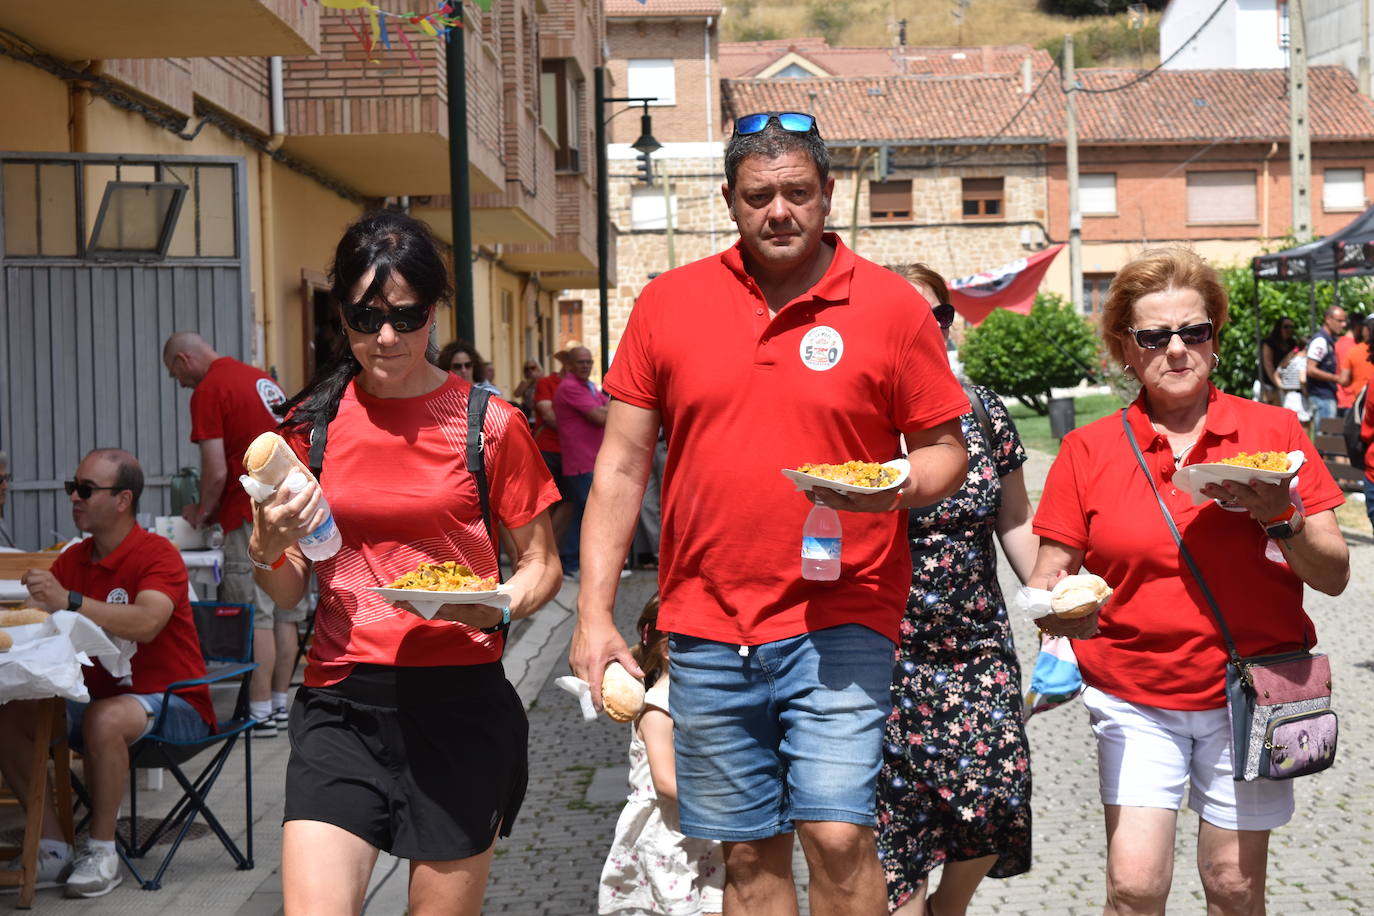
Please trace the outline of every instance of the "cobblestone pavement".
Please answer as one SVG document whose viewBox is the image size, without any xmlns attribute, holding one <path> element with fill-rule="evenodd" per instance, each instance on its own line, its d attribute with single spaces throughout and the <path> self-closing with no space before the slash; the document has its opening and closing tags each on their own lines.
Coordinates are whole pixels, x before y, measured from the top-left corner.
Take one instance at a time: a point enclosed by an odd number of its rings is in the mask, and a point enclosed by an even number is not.
<svg viewBox="0 0 1374 916">
<path fill-rule="evenodd" d="M 1352 535 L 1352 581 L 1344 596 L 1335 599 L 1309 591 L 1307 600 L 1326 651 L 1331 654 L 1343 736 L 1336 766 L 1326 773 L 1297 781 L 1297 816 L 1273 837 L 1268 883 L 1268 911 L 1272 914 L 1374 912 L 1374 783 L 1366 762 L 1374 751 L 1374 621 L 1369 613 L 1374 593 L 1374 541 Z M 530 711 L 532 784 L 513 837 L 499 846 L 484 912 L 548 916 L 588 916 L 595 912 L 597 882 L 624 794 L 628 727 L 605 719 L 583 724 L 572 699 L 552 685 L 552 678 L 567 671 L 561 658 L 554 664 Z M 1097 793 L 1095 753 L 1083 707 L 1078 702 L 1032 719 L 1028 726 L 1034 775 L 1034 866 L 1028 874 L 1005 880 L 986 879 L 970 910 L 971 914 L 1091 914 L 1101 913 L 1105 839 Z M 1176 914 L 1206 912 L 1195 863 L 1197 816 L 1186 809 L 1180 813 L 1175 875 L 1168 909 Z M 622 633 L 630 633 L 640 608 L 656 587 L 651 573 L 638 572 L 623 584 L 615 616 Z M 1026 679 L 1036 650 L 1034 626 L 1015 619 L 1015 635 Z M 1028 486 L 1037 497 L 1049 456 L 1036 455 L 1027 467 Z M 1016 583 L 1006 564 L 1001 565 L 1003 588 L 1010 594 Z"/>
</svg>

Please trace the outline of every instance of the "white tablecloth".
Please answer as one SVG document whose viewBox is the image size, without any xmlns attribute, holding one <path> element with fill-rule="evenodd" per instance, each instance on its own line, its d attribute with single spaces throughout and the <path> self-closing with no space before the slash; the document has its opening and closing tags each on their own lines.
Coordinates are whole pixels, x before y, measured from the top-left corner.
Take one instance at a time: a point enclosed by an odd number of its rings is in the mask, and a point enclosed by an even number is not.
<svg viewBox="0 0 1374 916">
<path fill-rule="evenodd" d="M 223 551 L 218 549 L 206 549 L 208 550 L 180 551 L 187 568 L 191 587 L 191 600 L 199 600 L 212 597 L 221 579 L 223 562 Z M 25 602 L 29 599 L 28 591 L 19 580 L 9 579 L 0 579 L 0 602 Z"/>
</svg>

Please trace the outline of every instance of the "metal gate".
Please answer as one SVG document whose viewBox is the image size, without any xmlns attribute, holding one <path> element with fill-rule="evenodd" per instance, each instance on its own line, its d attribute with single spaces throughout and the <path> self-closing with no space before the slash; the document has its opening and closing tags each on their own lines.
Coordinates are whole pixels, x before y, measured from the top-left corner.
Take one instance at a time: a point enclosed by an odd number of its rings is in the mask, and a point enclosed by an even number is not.
<svg viewBox="0 0 1374 916">
<path fill-rule="evenodd" d="M 81 457 L 94 447 L 120 447 L 136 455 L 147 479 L 139 511 L 151 517 L 169 511 L 168 481 L 178 467 L 199 465 L 198 449 L 190 442 L 189 392 L 168 377 L 161 359 L 161 345 L 172 332 L 192 329 L 206 338 L 220 354 L 249 360 L 253 342 L 246 239 L 245 166 L 240 157 L 147 157 L 0 153 L 0 329 L 0 448 L 9 453 L 12 481 L 4 521 L 19 548 L 34 549 L 76 534 L 62 482 L 71 477 Z M 95 258 L 89 256 L 92 221 L 86 217 L 108 182 L 144 180 L 184 184 L 186 193 L 166 256 Z"/>
</svg>

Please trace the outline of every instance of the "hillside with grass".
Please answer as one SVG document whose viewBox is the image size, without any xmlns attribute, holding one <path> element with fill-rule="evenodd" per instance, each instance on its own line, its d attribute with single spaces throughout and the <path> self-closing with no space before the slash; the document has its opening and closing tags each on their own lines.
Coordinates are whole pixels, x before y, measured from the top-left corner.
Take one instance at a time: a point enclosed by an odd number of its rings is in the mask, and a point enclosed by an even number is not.
<svg viewBox="0 0 1374 916">
<path fill-rule="evenodd" d="M 891 46 L 898 43 L 900 20 L 905 20 L 906 43 L 910 46 L 974 46 L 986 44 L 1027 44 L 1048 49 L 1057 59 L 1064 34 L 1075 35 L 1075 60 L 1078 67 L 1151 67 L 1159 62 L 1158 12 L 1131 13 L 1124 11 L 1114 15 L 1069 17 L 1042 11 L 1042 0 L 800 0 L 736 0 L 728 4 L 720 22 L 724 41 L 775 40 L 821 34 L 831 46 Z"/>
</svg>

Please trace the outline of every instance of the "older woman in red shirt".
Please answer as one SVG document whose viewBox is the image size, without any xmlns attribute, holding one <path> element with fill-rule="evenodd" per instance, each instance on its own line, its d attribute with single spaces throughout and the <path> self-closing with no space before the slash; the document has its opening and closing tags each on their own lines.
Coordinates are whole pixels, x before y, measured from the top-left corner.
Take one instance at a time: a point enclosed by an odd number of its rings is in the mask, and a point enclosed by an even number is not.
<svg viewBox="0 0 1374 916">
<path fill-rule="evenodd" d="M 1106 914 L 1164 913 L 1171 881 L 1177 811 L 1188 783 L 1188 805 L 1199 814 L 1198 863 L 1210 913 L 1262 913 L 1269 832 L 1292 818 L 1292 782 L 1234 781 L 1223 687 L 1227 653 L 1216 621 L 1180 554 L 1117 413 L 1070 433 L 1050 472 L 1032 529 L 1042 538 L 1031 583 L 1043 588 L 1083 567 L 1105 578 L 1116 591 L 1098 613 L 1072 622 L 1046 616 L 1035 621 L 1049 632 L 1073 637 L 1087 690 L 1083 696 L 1097 740 L 1108 849 Z M 1344 591 L 1349 575 L 1349 554 L 1332 510 L 1344 499 L 1292 412 L 1221 393 L 1208 379 L 1217 362 L 1217 333 L 1227 320 L 1228 299 L 1213 270 L 1195 254 L 1177 248 L 1148 252 L 1118 272 L 1109 291 L 1101 328 L 1108 350 L 1142 386 L 1125 416 L 1156 486 L 1226 618 L 1242 656 L 1262 655 L 1313 645 L 1315 628 L 1302 607 L 1303 584 L 1333 595 Z M 1296 450 L 1308 456 L 1292 489 L 1263 483 L 1208 485 L 1201 506 L 1173 478 L 1179 468 L 1249 452 Z"/>
</svg>

